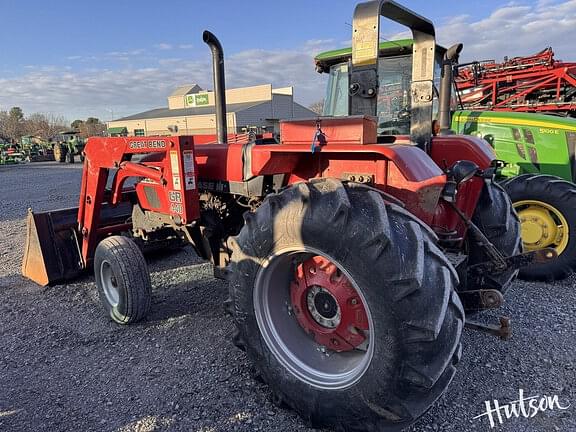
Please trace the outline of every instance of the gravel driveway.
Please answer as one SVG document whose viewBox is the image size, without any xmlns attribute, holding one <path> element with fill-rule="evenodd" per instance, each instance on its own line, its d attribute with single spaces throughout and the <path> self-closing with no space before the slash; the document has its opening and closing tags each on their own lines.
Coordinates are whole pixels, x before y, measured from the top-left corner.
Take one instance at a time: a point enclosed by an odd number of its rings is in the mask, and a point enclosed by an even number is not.
<svg viewBox="0 0 576 432">
<path fill-rule="evenodd" d="M 42 289 L 19 276 L 24 241 L 26 209 L 47 210 L 76 205 L 82 167 L 45 163 L 27 165 L 0 167 L 0 430 L 5 431 L 273 431 L 310 431 L 295 413 L 271 405 L 266 386 L 251 379 L 246 356 L 228 342 L 232 324 L 221 307 L 227 287 L 224 282 L 212 278 L 210 265 L 202 264 L 191 249 L 149 259 L 153 285 L 153 312 L 143 324 L 126 327 L 115 325 L 102 316 L 92 276 L 88 276 L 71 284 Z M 466 329 L 463 337 L 464 351 L 458 374 L 447 392 L 437 403 L 410 431 L 576 431 L 576 277 L 551 284 L 515 282 L 507 298 L 507 305 L 498 313 L 512 316 L 514 336 L 508 343 Z M 484 401 L 496 399 L 502 404 L 518 399 L 519 389 L 524 389 L 526 396 L 556 395 L 563 406 L 571 405 L 568 409 L 543 411 L 532 418 L 513 418 L 491 429 L 486 417 L 473 419 L 485 411 Z M 481 318 L 496 320 L 497 313 L 484 313 Z"/>
</svg>

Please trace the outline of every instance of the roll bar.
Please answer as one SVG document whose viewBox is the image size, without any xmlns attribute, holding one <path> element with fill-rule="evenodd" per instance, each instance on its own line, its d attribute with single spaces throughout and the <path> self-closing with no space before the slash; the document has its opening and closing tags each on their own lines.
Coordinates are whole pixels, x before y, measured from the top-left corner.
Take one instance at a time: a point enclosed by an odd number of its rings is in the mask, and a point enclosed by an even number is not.
<svg viewBox="0 0 576 432">
<path fill-rule="evenodd" d="M 352 58 L 349 70 L 349 115 L 377 116 L 377 100 L 379 83 L 378 76 L 378 64 L 380 25 L 380 16 L 384 16 L 411 29 L 413 37 L 413 56 L 411 94 L 412 105 L 411 114 L 411 140 L 424 150 L 428 149 L 432 134 L 432 110 L 434 91 L 434 69 L 436 44 L 434 27 L 432 22 L 391 0 L 378 0 L 358 4 L 355 9 L 353 21 Z"/>
</svg>

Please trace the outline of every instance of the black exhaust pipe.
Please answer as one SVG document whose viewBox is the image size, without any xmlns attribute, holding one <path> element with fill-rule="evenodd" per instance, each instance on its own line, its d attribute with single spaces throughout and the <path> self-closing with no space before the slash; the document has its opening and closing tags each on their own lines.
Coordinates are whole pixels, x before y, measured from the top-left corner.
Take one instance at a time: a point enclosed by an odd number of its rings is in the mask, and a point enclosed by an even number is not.
<svg viewBox="0 0 576 432">
<path fill-rule="evenodd" d="M 441 85 L 439 99 L 439 117 L 440 135 L 447 135 L 452 133 L 451 128 L 451 94 L 453 83 L 453 66 L 457 63 L 459 55 L 463 48 L 463 44 L 456 44 L 449 48 L 444 55 L 442 69 Z"/>
<path fill-rule="evenodd" d="M 219 143 L 227 144 L 227 126 L 226 95 L 224 61 L 224 56 L 222 47 L 216 36 L 207 30 L 203 32 L 203 40 L 210 48 L 212 52 L 213 68 L 214 92 L 216 112 L 216 128 Z"/>
</svg>

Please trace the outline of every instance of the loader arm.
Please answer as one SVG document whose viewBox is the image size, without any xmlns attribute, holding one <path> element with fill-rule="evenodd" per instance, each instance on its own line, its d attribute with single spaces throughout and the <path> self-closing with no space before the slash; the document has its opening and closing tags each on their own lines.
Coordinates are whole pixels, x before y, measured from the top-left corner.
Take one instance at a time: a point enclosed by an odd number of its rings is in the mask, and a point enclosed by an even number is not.
<svg viewBox="0 0 576 432">
<path fill-rule="evenodd" d="M 165 215 L 168 223 L 176 229 L 194 224 L 200 214 L 193 141 L 193 137 L 130 137 L 108 138 L 94 137 L 89 139 L 85 149 L 85 160 L 78 208 L 39 213 L 29 212 L 28 221 L 28 236 L 22 270 L 23 274 L 41 285 L 46 285 L 73 277 L 89 266 L 96 247 L 101 239 L 113 234 L 131 232 L 133 228 L 132 217 L 135 202 L 142 211 Z"/>
</svg>

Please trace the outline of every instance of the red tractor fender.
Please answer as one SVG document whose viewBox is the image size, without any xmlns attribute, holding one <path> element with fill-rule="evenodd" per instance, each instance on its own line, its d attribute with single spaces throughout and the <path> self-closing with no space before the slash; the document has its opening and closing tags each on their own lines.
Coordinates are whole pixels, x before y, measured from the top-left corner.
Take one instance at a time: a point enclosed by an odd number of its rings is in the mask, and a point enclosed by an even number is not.
<svg viewBox="0 0 576 432">
<path fill-rule="evenodd" d="M 450 167 L 459 160 L 468 160 L 476 163 L 481 170 L 487 170 L 496 158 L 495 152 L 486 141 L 478 137 L 459 135 L 444 135 L 434 137 L 432 141 L 430 155 L 436 164 L 444 170 Z M 472 218 L 484 186 L 484 179 L 476 177 L 459 186 L 456 201 L 457 207 L 462 210 L 467 217 Z M 456 213 L 451 210 L 446 202 L 440 202 L 434 220 L 434 226 L 447 232 L 455 230 L 463 236 L 466 231 L 466 226 Z"/>
<path fill-rule="evenodd" d="M 476 163 L 482 169 L 487 169 L 492 163 L 496 159 L 496 155 L 492 147 L 484 140 L 480 138 L 472 136 L 456 135 L 444 135 L 433 137 L 432 142 L 430 156 L 439 167 L 446 169 L 459 160 L 468 160 Z"/>
</svg>

